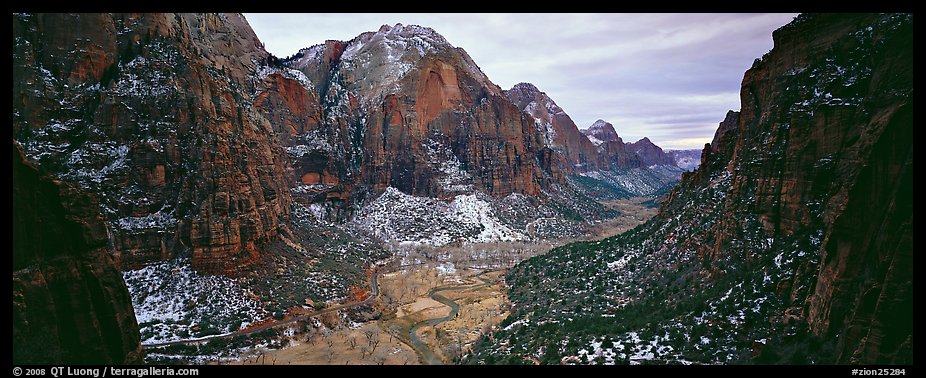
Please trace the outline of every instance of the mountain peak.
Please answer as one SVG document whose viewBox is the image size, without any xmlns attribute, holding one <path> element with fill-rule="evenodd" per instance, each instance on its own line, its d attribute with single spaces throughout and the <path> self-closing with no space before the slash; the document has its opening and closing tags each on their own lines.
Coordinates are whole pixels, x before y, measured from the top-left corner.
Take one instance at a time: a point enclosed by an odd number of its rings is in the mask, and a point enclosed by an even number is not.
<svg viewBox="0 0 926 378">
<path fill-rule="evenodd" d="M 383 24 L 378 30 L 379 33 L 386 33 L 390 32 L 393 28 L 387 24 Z M 404 24 L 398 23 L 396 23 L 394 27 L 397 28 L 402 28 Z"/>
<path fill-rule="evenodd" d="M 515 84 L 511 89 L 511 91 L 516 91 L 514 90 L 521 91 L 539 93 L 543 93 L 533 84 L 528 82 L 522 82 Z"/>
<path fill-rule="evenodd" d="M 345 77 L 356 78 L 342 83 L 344 89 L 351 91 L 365 107 L 371 107 L 376 102 L 397 90 L 397 83 L 409 74 L 421 73 L 436 60 L 458 74 L 470 77 L 492 95 L 498 94 L 503 91 L 492 82 L 465 51 L 452 45 L 441 35 L 432 28 L 418 25 L 405 25 L 397 23 L 393 25 L 381 25 L 378 30 L 364 32 L 348 41 L 328 41 L 324 44 L 306 48 L 285 61 L 287 67 L 302 71 L 311 82 L 326 82 L 337 72 Z"/>
<path fill-rule="evenodd" d="M 401 23 L 397 23 L 391 27 L 387 24 L 382 25 L 375 33 L 369 32 L 361 34 L 360 38 L 365 34 L 369 33 L 375 35 L 380 34 L 387 35 L 393 39 L 405 38 L 408 39 L 417 37 L 428 38 L 441 43 L 450 45 L 445 38 L 433 29 L 429 27 L 412 24 L 413 25 L 404 25 Z"/>
<path fill-rule="evenodd" d="M 635 142 L 627 144 L 628 148 L 639 155 L 643 161 L 645 165 L 675 165 L 675 158 L 670 154 L 666 153 L 662 148 L 655 144 L 647 137 L 644 137 Z"/>
<path fill-rule="evenodd" d="M 616 132 L 612 124 L 608 122 L 601 119 L 597 119 L 587 130 L 590 132 L 596 132 L 613 133 L 616 137 Z M 614 140 L 612 139 L 606 139 L 609 140 Z"/>
<path fill-rule="evenodd" d="M 375 32 L 365 32 L 348 42 L 348 46 L 341 57 L 346 61 L 372 51 L 383 52 L 390 57 L 393 64 L 397 63 L 400 58 L 416 53 L 419 58 L 431 52 L 453 48 L 446 39 L 432 28 L 415 25 L 405 25 L 398 23 L 393 26 L 383 25 Z"/>
<path fill-rule="evenodd" d="M 529 114 L 542 123 L 547 124 L 551 123 L 553 115 L 565 114 L 564 110 L 557 105 L 548 95 L 537 88 L 534 84 L 526 82 L 521 82 L 516 84 L 509 90 L 504 92 L 508 98 L 521 110 Z"/>
<path fill-rule="evenodd" d="M 599 146 L 606 142 L 620 141 L 620 139 L 613 126 L 613 125 L 601 119 L 597 119 L 588 129 L 582 130 L 582 133 L 587 136 L 590 141 L 597 146 Z"/>
</svg>

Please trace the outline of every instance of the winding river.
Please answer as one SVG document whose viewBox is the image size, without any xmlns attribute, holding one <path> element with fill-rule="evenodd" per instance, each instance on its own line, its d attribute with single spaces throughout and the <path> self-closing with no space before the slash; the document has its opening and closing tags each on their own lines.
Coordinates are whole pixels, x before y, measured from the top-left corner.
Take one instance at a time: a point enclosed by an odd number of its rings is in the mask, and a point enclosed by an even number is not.
<svg viewBox="0 0 926 378">
<path fill-rule="evenodd" d="M 429 346 L 420 340 L 417 335 L 418 329 L 429 326 L 433 327 L 441 323 L 454 319 L 459 313 L 459 304 L 439 293 L 446 291 L 454 291 L 479 288 L 489 286 L 493 283 L 482 276 L 493 271 L 485 271 L 474 277 L 484 283 L 476 285 L 467 285 L 440 287 L 431 289 L 428 293 L 429 297 L 434 300 L 451 308 L 451 312 L 447 316 L 425 320 L 414 324 L 410 329 L 409 334 L 411 345 L 421 357 L 421 362 L 426 365 L 439 365 L 444 362 L 431 350 Z"/>
</svg>

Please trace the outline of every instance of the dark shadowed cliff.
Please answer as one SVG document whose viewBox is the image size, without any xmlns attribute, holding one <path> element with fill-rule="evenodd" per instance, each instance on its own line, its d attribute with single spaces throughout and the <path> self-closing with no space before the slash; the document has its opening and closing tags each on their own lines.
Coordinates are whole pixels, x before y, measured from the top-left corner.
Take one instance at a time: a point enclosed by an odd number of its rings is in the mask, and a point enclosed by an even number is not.
<svg viewBox="0 0 926 378">
<path fill-rule="evenodd" d="M 108 236 L 93 196 L 42 173 L 24 160 L 21 148 L 14 141 L 12 150 L 13 168 L 13 291 L 13 364 L 71 364 L 76 363 L 121 364 L 142 362 L 138 327 L 125 283 L 106 248 Z"/>
</svg>

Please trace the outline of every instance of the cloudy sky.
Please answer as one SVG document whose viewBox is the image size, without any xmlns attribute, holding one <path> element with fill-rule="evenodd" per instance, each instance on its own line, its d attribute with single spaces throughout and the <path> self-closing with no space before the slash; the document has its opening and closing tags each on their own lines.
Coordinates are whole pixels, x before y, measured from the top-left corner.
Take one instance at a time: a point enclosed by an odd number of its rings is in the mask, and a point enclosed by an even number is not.
<svg viewBox="0 0 926 378">
<path fill-rule="evenodd" d="M 414 14 L 246 14 L 248 21 L 271 53 L 280 57 L 292 55 L 300 49 L 332 39 L 349 40 L 366 31 L 374 31 L 384 24 L 416 24 L 433 28 L 455 46 L 464 48 L 494 83 L 506 89 L 519 82 L 530 82 L 546 93 L 569 114 L 580 128 L 586 128 L 599 118 L 611 122 L 624 141 L 635 141 L 646 136 L 662 147 L 672 149 L 700 148 L 712 138 L 715 129 L 729 109 L 739 110 L 739 88 L 745 69 L 772 47 L 771 32 L 790 21 L 796 14 Z"/>
</svg>

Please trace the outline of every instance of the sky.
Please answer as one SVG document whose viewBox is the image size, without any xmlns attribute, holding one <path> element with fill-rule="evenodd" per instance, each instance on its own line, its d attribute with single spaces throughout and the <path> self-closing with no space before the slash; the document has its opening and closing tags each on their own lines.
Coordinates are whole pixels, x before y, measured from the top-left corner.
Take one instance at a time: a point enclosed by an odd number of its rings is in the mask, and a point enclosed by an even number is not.
<svg viewBox="0 0 926 378">
<path fill-rule="evenodd" d="M 570 115 L 580 129 L 586 129 L 599 118 L 611 122 L 625 143 L 647 137 L 664 149 L 699 149 L 709 141 L 728 110 L 740 110 L 739 92 L 743 74 L 754 61 L 772 48 L 771 32 L 792 20 L 795 14 L 483 14 L 382 13 L 378 14 L 296 14 L 246 13 L 246 18 L 269 52 L 281 58 L 294 54 L 300 49 L 332 39 L 347 41 L 366 31 L 377 31 L 381 25 L 412 24 L 431 27 L 453 45 L 464 49 L 494 83 L 507 90 L 519 82 L 531 82 L 549 96 Z"/>
</svg>

